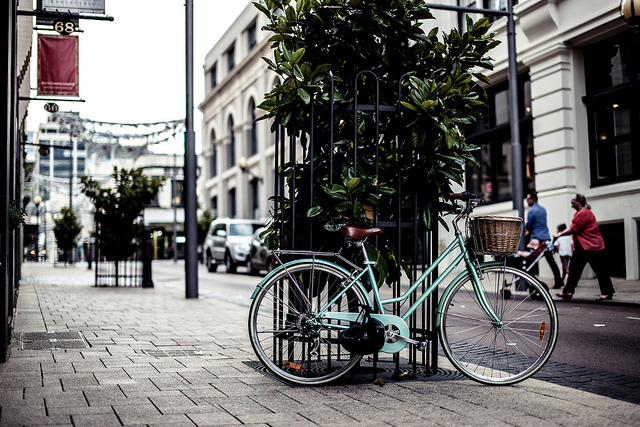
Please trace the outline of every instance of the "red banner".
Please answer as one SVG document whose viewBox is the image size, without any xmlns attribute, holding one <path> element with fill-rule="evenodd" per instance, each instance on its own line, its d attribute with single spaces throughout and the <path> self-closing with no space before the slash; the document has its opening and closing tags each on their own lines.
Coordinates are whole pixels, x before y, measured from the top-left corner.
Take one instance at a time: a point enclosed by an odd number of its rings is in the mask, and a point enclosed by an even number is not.
<svg viewBox="0 0 640 427">
<path fill-rule="evenodd" d="M 78 37 L 74 36 L 52 36 L 38 35 L 38 95 L 79 96 L 79 44 Z"/>
</svg>

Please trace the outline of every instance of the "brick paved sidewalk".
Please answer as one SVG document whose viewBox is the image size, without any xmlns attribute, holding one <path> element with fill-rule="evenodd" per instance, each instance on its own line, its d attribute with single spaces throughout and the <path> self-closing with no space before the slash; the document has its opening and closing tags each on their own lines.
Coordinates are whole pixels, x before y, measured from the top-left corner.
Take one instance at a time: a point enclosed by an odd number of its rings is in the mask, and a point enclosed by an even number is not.
<svg viewBox="0 0 640 427">
<path fill-rule="evenodd" d="M 462 378 L 448 369 L 445 359 L 441 359 L 441 375 L 402 381 L 389 380 L 381 387 L 361 378 L 323 387 L 290 387 L 250 367 L 256 360 L 246 334 L 247 308 L 211 299 L 185 299 L 183 293 L 165 288 L 94 288 L 91 272 L 83 268 L 54 269 L 52 265 L 25 264 L 9 361 L 0 367 L 0 425 L 63 425 L 72 426 L 169 425 L 175 426 L 242 425 L 389 425 L 637 425 L 640 421 L 640 406 L 623 399 L 612 398 L 540 380 L 531 379 L 512 387 L 487 387 Z"/>
</svg>

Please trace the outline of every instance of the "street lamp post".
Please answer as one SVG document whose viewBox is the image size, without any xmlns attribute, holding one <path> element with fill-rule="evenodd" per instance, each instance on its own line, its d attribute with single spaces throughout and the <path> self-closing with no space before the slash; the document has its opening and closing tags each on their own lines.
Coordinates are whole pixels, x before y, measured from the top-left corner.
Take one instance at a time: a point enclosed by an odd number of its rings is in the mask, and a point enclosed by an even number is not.
<svg viewBox="0 0 640 427">
<path fill-rule="evenodd" d="M 184 178 L 184 209 L 185 213 L 184 230 L 186 239 L 185 244 L 185 266 L 186 298 L 198 298 L 197 215 L 196 183 L 197 175 L 197 160 L 195 152 L 195 134 L 193 122 L 193 112 L 194 108 L 193 97 L 193 0 L 185 0 L 185 23 L 186 35 L 185 39 L 186 61 L 186 116 Z"/>
<path fill-rule="evenodd" d="M 238 161 L 237 166 L 241 169 L 243 173 L 249 175 L 252 179 L 253 180 L 257 180 L 261 183 L 263 182 L 263 178 L 259 176 L 256 175 L 248 169 L 248 161 L 246 157 L 241 157 Z"/>
<path fill-rule="evenodd" d="M 37 263 L 39 260 L 39 210 L 39 206 L 41 202 L 42 201 L 40 196 L 36 195 L 33 200 L 34 203 L 36 207 L 36 220 L 37 230 L 35 242 L 35 254 L 36 258 L 35 259 Z"/>
<path fill-rule="evenodd" d="M 180 203 L 180 197 L 176 196 L 172 200 L 174 217 L 173 218 L 173 257 L 174 263 L 177 263 L 178 256 L 177 235 L 177 210 Z"/>
<path fill-rule="evenodd" d="M 46 203 L 43 204 L 44 216 L 43 214 L 44 222 L 44 244 L 43 255 L 43 259 L 46 263 L 48 261 L 47 254 L 47 248 L 48 250 L 47 243 L 47 208 Z"/>
<path fill-rule="evenodd" d="M 633 28 L 633 34 L 636 47 L 639 41 L 640 35 L 640 0 L 622 0 L 620 3 L 620 14 L 625 21 Z"/>
<path fill-rule="evenodd" d="M 620 13 L 624 20 L 632 26 L 637 27 L 640 23 L 640 0 L 622 0 L 620 3 Z"/>
</svg>

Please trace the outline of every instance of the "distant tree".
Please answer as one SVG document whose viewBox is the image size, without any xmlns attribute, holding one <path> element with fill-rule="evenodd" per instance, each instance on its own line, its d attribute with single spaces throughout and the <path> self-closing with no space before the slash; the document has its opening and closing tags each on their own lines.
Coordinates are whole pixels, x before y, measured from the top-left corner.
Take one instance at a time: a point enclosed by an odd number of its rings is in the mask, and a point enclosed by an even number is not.
<svg viewBox="0 0 640 427">
<path fill-rule="evenodd" d="M 156 197 L 166 178 L 153 177 L 149 178 L 143 174 L 142 169 L 130 169 L 114 167 L 111 177 L 114 181 L 114 185 L 105 189 L 90 176 L 81 176 L 82 191 L 94 204 L 94 215 L 97 226 L 97 245 L 101 255 L 105 256 L 107 260 L 116 262 L 116 277 L 117 275 L 117 263 L 133 255 L 137 249 L 136 240 L 142 230 L 143 225 L 136 221 L 142 212 Z"/>
<path fill-rule="evenodd" d="M 82 228 L 74 211 L 69 207 L 62 207 L 59 214 L 53 216 L 54 224 L 54 233 L 57 243 L 58 248 L 65 251 L 65 265 L 67 261 L 71 262 L 74 260 L 69 256 L 70 252 L 77 243 L 77 238 L 80 233 Z"/>
<path fill-rule="evenodd" d="M 213 219 L 211 210 L 204 210 L 198 220 L 198 236 L 197 240 L 198 244 L 203 244 L 206 237 L 207 232 Z"/>
</svg>

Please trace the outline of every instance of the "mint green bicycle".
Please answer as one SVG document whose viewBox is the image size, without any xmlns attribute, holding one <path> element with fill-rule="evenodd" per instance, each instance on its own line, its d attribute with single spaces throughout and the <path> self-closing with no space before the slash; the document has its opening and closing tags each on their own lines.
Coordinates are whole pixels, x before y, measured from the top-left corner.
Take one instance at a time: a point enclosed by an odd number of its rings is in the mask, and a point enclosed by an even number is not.
<svg viewBox="0 0 640 427">
<path fill-rule="evenodd" d="M 508 232 L 489 230 L 477 220 L 490 217 L 469 218 L 473 210 L 483 200 L 467 192 L 451 195 L 456 214 L 452 222 L 455 238 L 444 251 L 400 297 L 383 300 L 377 287 L 372 285 L 371 296 L 363 284 L 363 278 L 375 283 L 374 273 L 363 243 L 369 237 L 383 232 L 378 228 L 367 229 L 345 226 L 341 232 L 352 237 L 356 245 L 362 248 L 365 266 L 359 267 L 335 253 L 280 251 L 289 254 L 299 254 L 303 257 L 279 266 L 260 282 L 253 293 L 249 317 L 249 334 L 254 351 L 262 363 L 276 376 L 291 383 L 303 385 L 325 384 L 342 376 L 359 363 L 363 355 L 378 352 L 393 354 L 401 351 L 410 343 L 422 351 L 427 343 L 411 338 L 407 320 L 436 288 L 463 262 L 465 269 L 445 285 L 437 309 L 436 325 L 444 354 L 459 371 L 471 379 L 489 385 L 504 385 L 515 384 L 535 374 L 549 359 L 557 340 L 558 324 L 556 308 L 549 293 L 537 279 L 523 271 L 499 261 L 479 263 L 473 253 L 504 255 L 515 251 L 522 224 L 522 219 L 491 217 L 493 222 L 515 221 L 518 228 Z M 386 313 L 385 307 L 405 301 L 444 259 L 458 249 L 459 254 L 401 316 Z M 461 219 L 465 219 L 477 248 L 468 248 L 458 224 Z M 348 269 L 328 259 L 338 257 Z"/>
</svg>

